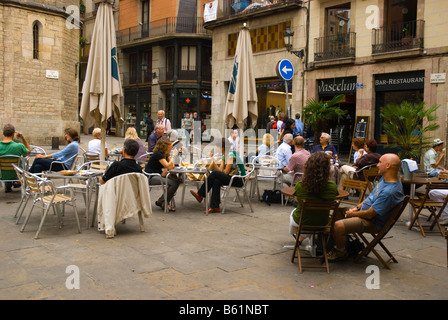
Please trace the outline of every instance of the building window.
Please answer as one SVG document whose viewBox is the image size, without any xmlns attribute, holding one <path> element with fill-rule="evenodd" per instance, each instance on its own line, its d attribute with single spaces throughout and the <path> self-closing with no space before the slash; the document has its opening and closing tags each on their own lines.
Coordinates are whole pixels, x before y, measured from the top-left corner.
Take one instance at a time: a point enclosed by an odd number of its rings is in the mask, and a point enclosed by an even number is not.
<svg viewBox="0 0 448 320">
<path fill-rule="evenodd" d="M 33 26 L 33 59 L 39 59 L 39 27 L 37 23 L 34 23 Z"/>
<path fill-rule="evenodd" d="M 195 71 L 196 69 L 196 46 L 182 46 L 181 51 L 181 70 L 186 71 Z"/>
</svg>

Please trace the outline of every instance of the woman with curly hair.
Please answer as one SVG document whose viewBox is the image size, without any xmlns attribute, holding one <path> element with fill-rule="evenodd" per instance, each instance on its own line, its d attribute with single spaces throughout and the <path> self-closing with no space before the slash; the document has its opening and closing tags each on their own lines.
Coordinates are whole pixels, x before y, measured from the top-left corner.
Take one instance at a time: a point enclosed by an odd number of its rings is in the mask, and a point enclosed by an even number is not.
<svg viewBox="0 0 448 320">
<path fill-rule="evenodd" d="M 159 176 L 152 176 L 149 180 L 149 185 L 160 185 L 162 178 L 163 183 L 167 185 L 167 202 L 169 203 L 173 197 L 179 186 L 179 181 L 176 175 L 170 175 L 168 179 L 166 178 L 169 170 L 173 169 L 175 165 L 174 160 L 170 155 L 172 148 L 172 141 L 166 136 L 162 136 L 157 142 L 150 158 L 145 168 L 145 172 L 150 173 L 156 173 L 161 175 L 161 179 Z M 163 193 L 155 203 L 158 206 L 163 209 L 165 208 L 165 202 L 164 195 Z M 174 212 L 175 208 L 168 205 L 168 210 Z"/>
<path fill-rule="evenodd" d="M 317 200 L 326 201 L 335 200 L 338 193 L 337 186 L 335 182 L 329 179 L 330 175 L 330 156 L 323 152 L 318 152 L 311 154 L 311 155 L 305 164 L 303 178 L 296 184 L 294 194 L 298 202 L 298 207 L 292 210 L 290 218 L 290 225 L 289 227 L 291 235 L 296 236 L 301 215 L 300 204 L 303 199 L 312 200 Z M 301 222 L 306 225 L 324 225 L 328 223 L 329 219 L 329 211 L 319 212 L 316 211 L 312 216 L 309 215 Z M 302 235 L 299 241 L 303 241 Z"/>
</svg>

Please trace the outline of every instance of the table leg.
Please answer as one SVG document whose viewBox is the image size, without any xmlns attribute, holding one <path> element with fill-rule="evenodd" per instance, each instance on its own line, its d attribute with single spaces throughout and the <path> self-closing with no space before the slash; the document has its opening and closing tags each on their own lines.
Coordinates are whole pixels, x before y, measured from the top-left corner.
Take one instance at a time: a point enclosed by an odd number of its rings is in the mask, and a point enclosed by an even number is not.
<svg viewBox="0 0 448 320">
<path fill-rule="evenodd" d="M 413 210 L 411 205 L 409 205 L 409 220 L 406 224 L 406 226 L 410 227 L 409 226 L 413 219 Z M 410 187 L 410 199 L 414 199 L 415 195 L 415 184 L 411 184 Z"/>
</svg>

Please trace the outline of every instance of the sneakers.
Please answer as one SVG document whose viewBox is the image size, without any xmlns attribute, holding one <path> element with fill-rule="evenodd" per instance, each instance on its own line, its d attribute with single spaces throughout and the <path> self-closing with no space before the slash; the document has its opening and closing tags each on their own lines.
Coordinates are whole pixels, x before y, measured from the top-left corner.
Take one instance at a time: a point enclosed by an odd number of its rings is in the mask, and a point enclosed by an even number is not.
<svg viewBox="0 0 448 320">
<path fill-rule="evenodd" d="M 203 199 L 204 198 L 195 192 L 196 191 L 190 190 L 191 194 L 195 197 L 198 202 L 201 203 Z"/>
<path fill-rule="evenodd" d="M 342 251 L 338 250 L 335 248 L 333 248 L 327 255 L 328 260 L 331 262 L 341 261 L 347 259 L 348 257 L 348 253 L 345 249 Z"/>
<path fill-rule="evenodd" d="M 209 211 L 204 211 L 204 213 L 214 213 L 222 211 L 219 209 L 221 208 L 211 208 L 209 209 L 207 210 Z"/>
</svg>

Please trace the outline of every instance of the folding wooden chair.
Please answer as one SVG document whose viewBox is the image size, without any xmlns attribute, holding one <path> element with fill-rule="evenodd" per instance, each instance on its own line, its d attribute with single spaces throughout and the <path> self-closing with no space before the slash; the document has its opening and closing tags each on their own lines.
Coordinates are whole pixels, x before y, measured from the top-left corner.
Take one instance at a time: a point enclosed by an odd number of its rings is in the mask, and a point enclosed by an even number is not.
<svg viewBox="0 0 448 320">
<path fill-rule="evenodd" d="M 368 183 L 365 181 L 350 179 L 344 179 L 342 186 L 343 190 L 353 189 L 359 191 L 359 197 L 357 202 L 350 201 L 346 200 L 339 201 L 343 204 L 353 205 L 354 206 L 362 202 L 363 202 L 365 194 L 367 189 Z"/>
<path fill-rule="evenodd" d="M 440 224 L 439 219 L 448 202 L 448 195 L 443 201 L 439 201 L 430 199 L 430 192 L 435 189 L 444 190 L 448 190 L 448 183 L 444 182 L 429 182 L 426 186 L 426 190 L 424 194 L 421 198 L 411 199 L 410 202 L 414 215 L 412 220 L 409 226 L 409 231 L 417 221 L 417 223 L 421 232 L 424 237 L 426 236 L 424 229 L 424 227 L 430 227 L 426 232 L 440 232 L 442 236 L 445 236 L 444 230 Z M 428 222 L 433 216 L 434 220 L 431 225 L 422 225 L 420 218 L 421 211 L 425 209 L 429 210 L 430 214 L 428 218 Z M 432 231 L 436 224 L 439 230 L 440 231 Z"/>
<path fill-rule="evenodd" d="M 303 199 L 300 204 L 301 208 L 301 215 L 297 234 L 296 235 L 296 240 L 291 260 L 293 264 L 297 251 L 298 264 L 300 273 L 302 273 L 302 268 L 322 268 L 326 269 L 327 273 L 330 273 L 326 247 L 327 247 L 327 238 L 332 231 L 334 223 L 334 211 L 339 207 L 339 200 L 329 201 L 314 201 Z M 326 266 L 316 265 L 302 265 L 302 258 L 315 258 L 311 256 L 306 256 L 302 257 L 300 251 L 300 244 L 299 240 L 301 234 L 308 234 L 314 237 L 317 235 L 321 235 L 323 250 L 323 258 Z M 304 225 L 303 222 L 307 216 L 315 215 L 328 214 L 329 216 L 328 223 L 325 225 L 316 226 L 312 225 Z"/>
<path fill-rule="evenodd" d="M 377 184 L 378 182 L 378 167 L 374 166 L 371 166 L 371 167 L 363 171 L 364 178 L 367 183 L 367 186 L 369 190 L 369 192 L 373 192 L 372 191 Z"/>
<path fill-rule="evenodd" d="M 392 261 L 398 264 L 398 262 L 392 254 L 386 247 L 382 241 L 400 217 L 402 213 L 406 207 L 409 201 L 409 196 L 405 196 L 402 202 L 400 203 L 394 208 L 392 213 L 388 220 L 381 230 L 376 234 L 370 234 L 374 238 L 369 242 L 364 234 L 359 233 L 353 234 L 357 239 L 361 238 L 367 246 L 355 257 L 354 262 L 359 262 L 362 257 L 367 256 L 371 251 L 378 259 L 384 266 L 385 268 L 390 269 L 389 262 Z M 389 258 L 386 262 L 378 252 L 374 249 L 376 245 L 380 245 L 389 257 Z"/>
</svg>

